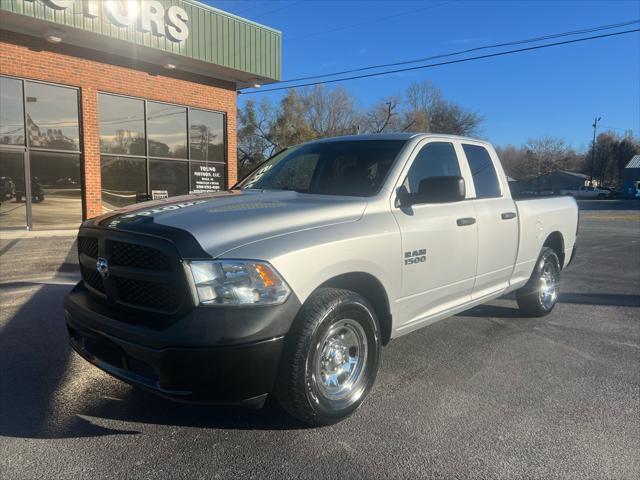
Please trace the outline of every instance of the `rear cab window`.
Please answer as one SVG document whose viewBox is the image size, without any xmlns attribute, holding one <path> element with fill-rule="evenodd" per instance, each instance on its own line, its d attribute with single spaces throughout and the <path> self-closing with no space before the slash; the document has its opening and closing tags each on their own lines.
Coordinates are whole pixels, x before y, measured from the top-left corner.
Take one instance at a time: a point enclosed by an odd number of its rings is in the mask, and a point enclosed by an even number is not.
<svg viewBox="0 0 640 480">
<path fill-rule="evenodd" d="M 495 168 L 494 164 L 488 151 L 484 147 L 477 145 L 462 143 L 462 147 L 468 162 L 475 188 L 477 199 L 493 198 L 497 198 L 502 196 L 500 184 Z"/>
</svg>

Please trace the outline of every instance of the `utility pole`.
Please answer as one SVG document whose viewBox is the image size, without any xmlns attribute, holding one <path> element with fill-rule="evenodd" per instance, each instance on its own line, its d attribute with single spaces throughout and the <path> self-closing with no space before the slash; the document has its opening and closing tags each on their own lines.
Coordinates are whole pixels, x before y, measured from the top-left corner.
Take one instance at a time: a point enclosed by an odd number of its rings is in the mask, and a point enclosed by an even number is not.
<svg viewBox="0 0 640 480">
<path fill-rule="evenodd" d="M 595 159 L 596 137 L 596 133 L 598 124 L 601 119 L 601 117 L 596 116 L 593 125 L 592 124 L 593 130 L 592 150 L 591 155 L 591 168 L 590 181 L 590 185 L 593 186 L 593 181 L 595 166 Z"/>
</svg>

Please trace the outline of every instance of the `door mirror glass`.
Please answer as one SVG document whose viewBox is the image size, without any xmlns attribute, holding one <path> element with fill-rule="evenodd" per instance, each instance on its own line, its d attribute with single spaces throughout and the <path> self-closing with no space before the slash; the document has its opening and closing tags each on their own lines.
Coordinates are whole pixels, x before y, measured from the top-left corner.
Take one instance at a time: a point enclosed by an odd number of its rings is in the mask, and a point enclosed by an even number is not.
<svg viewBox="0 0 640 480">
<path fill-rule="evenodd" d="M 448 203 L 461 201 L 465 199 L 466 192 L 464 179 L 459 176 L 443 176 L 439 177 L 431 177 L 425 178 L 420 181 L 418 191 L 413 193 L 408 193 L 406 188 L 401 187 L 398 192 L 399 203 L 401 207 L 408 207 L 419 204 Z"/>
</svg>

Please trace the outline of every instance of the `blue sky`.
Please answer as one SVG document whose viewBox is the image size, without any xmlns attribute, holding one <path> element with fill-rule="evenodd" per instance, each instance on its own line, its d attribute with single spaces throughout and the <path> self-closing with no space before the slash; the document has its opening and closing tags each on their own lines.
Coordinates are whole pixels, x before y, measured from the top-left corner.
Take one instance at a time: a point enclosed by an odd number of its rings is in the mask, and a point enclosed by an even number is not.
<svg viewBox="0 0 640 480">
<path fill-rule="evenodd" d="M 447 3 L 443 0 L 425 1 L 370 1 L 362 0 L 302 1 L 244 0 L 222 1 L 206 0 L 213 6 L 283 31 L 283 79 L 416 58 L 490 44 L 632 20 L 640 18 L 640 0 L 580 1 L 499 1 L 461 0 Z M 482 136 L 497 144 L 521 144 L 532 138 L 547 134 L 564 138 L 577 149 L 583 149 L 590 141 L 594 115 L 601 115 L 601 125 L 616 128 L 621 133 L 626 129 L 633 129 L 635 136 L 640 136 L 640 33 L 495 58 L 341 83 L 356 99 L 360 106 L 365 107 L 384 97 L 403 92 L 411 82 L 427 79 L 439 86 L 446 98 L 483 115 Z M 369 21 L 364 25 L 312 36 L 306 35 Z M 283 92 L 252 95 L 256 100 L 266 95 L 277 101 Z M 240 96 L 240 106 L 248 98 Z"/>
</svg>

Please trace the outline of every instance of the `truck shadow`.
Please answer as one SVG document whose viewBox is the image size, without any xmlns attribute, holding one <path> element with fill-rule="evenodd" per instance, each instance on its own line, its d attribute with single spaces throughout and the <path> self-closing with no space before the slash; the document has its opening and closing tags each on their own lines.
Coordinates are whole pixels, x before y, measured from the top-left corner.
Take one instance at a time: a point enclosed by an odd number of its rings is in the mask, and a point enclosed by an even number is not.
<svg viewBox="0 0 640 480">
<path fill-rule="evenodd" d="M 72 352 L 69 346 L 61 301 L 72 286 L 51 284 L 31 285 L 27 282 L 12 284 L 0 285 L 0 294 L 7 299 L 12 296 L 25 295 L 28 300 L 9 318 L 5 318 L 0 325 L 0 361 L 2 368 L 0 375 L 0 436 L 24 438 L 66 438 L 137 434 L 142 432 L 131 424 L 153 424 L 207 428 L 275 430 L 307 428 L 306 426 L 290 417 L 274 401 L 268 401 L 262 410 L 175 403 L 135 389 L 101 373 Z M 125 428 L 113 428 L 114 420 L 127 423 Z M 25 288 L 31 289 L 32 294 L 29 298 Z"/>
<path fill-rule="evenodd" d="M 640 295 L 600 293 L 571 293 L 561 293 L 558 302 L 561 304 L 571 304 L 601 306 L 632 307 L 640 307 Z M 514 303 L 514 307 L 489 304 L 480 305 L 464 312 L 460 313 L 459 316 L 470 317 L 512 318 L 526 318 L 520 311 L 515 303 L 515 295 L 511 294 L 502 298 L 512 299 Z"/>
</svg>

